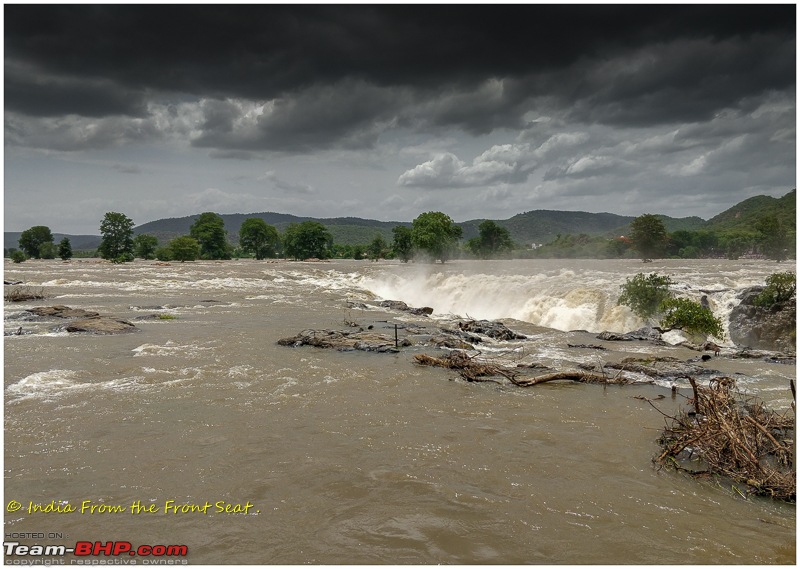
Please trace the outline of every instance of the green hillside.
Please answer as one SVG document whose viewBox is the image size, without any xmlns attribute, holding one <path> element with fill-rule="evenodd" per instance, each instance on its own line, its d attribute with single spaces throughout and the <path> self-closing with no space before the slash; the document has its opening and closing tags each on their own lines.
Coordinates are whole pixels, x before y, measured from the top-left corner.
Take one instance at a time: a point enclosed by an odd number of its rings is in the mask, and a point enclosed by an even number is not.
<svg viewBox="0 0 800 569">
<path fill-rule="evenodd" d="M 782 224 L 794 231 L 796 223 L 796 189 L 779 198 L 760 195 L 749 198 L 739 203 L 709 220 L 704 229 L 726 233 L 738 232 L 747 233 L 756 233 L 755 226 L 759 219 L 765 216 L 775 215 Z"/>
<path fill-rule="evenodd" d="M 327 227 L 336 243 L 348 245 L 367 244 L 378 234 L 382 235 L 387 242 L 393 239 L 392 228 L 398 225 L 410 226 L 410 222 L 384 222 L 353 217 L 335 218 L 311 218 L 270 212 L 247 214 L 221 214 L 230 241 L 236 243 L 242 223 L 249 218 L 260 218 L 282 232 L 292 223 L 301 223 L 305 221 L 318 221 Z M 133 230 L 137 234 L 150 234 L 156 236 L 162 244 L 178 236 L 188 234 L 191 226 L 199 215 L 173 218 L 154 221 L 138 226 Z"/>
</svg>

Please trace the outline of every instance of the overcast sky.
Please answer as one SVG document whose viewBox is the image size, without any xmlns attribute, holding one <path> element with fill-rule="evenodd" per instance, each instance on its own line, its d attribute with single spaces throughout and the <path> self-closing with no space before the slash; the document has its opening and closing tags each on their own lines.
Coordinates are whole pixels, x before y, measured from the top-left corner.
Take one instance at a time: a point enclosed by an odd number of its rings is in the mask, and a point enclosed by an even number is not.
<svg viewBox="0 0 800 569">
<path fill-rule="evenodd" d="M 209 5 L 51 6 L 5 4 L 5 20 L 5 231 L 47 224 L 54 232 L 97 234 L 105 212 L 122 211 L 137 223 L 210 211 L 221 213 L 277 212 L 316 217 L 352 216 L 391 221 L 410 221 L 424 211 L 443 211 L 457 221 L 482 218 L 501 220 L 534 209 L 711 217 L 752 195 L 782 196 L 796 186 L 796 5 L 595 5 L 213 6 Z"/>
</svg>

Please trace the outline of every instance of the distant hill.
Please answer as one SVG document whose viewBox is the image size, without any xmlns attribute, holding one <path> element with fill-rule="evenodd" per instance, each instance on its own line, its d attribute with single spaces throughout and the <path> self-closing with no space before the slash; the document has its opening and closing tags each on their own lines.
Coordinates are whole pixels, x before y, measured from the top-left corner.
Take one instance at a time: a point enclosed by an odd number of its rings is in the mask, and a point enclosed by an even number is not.
<svg viewBox="0 0 800 569">
<path fill-rule="evenodd" d="M 508 230 L 513 240 L 519 244 L 548 243 L 560 235 L 584 233 L 591 236 L 615 236 L 627 234 L 634 217 L 605 213 L 592 213 L 576 211 L 536 210 L 518 214 L 508 219 L 494 221 Z M 765 215 L 774 214 L 794 231 L 796 220 L 796 189 L 782 197 L 754 196 L 739 203 L 707 221 L 698 217 L 676 218 L 659 215 L 668 231 L 705 229 L 722 232 L 740 231 L 754 233 L 757 220 Z M 289 224 L 311 220 L 320 222 L 328 228 L 336 243 L 348 245 L 368 244 L 379 233 L 388 243 L 393 240 L 392 230 L 396 225 L 411 226 L 411 222 L 386 222 L 352 217 L 330 218 L 312 218 L 272 212 L 246 214 L 221 214 L 230 241 L 237 244 L 239 230 L 244 220 L 253 217 L 259 218 L 283 232 Z M 191 226 L 200 214 L 196 215 L 177 218 L 167 218 L 146 223 L 134 228 L 134 233 L 155 235 L 163 245 L 178 236 L 188 234 Z M 54 234 L 56 243 L 65 236 L 70 238 L 73 250 L 94 249 L 100 245 L 100 236 Z M 465 240 L 479 235 L 478 227 L 484 218 L 460 222 Z M 19 232 L 5 232 L 5 247 L 18 247 Z"/>
<path fill-rule="evenodd" d="M 746 199 L 709 220 L 703 229 L 724 232 L 739 231 L 755 233 L 755 226 L 759 219 L 767 215 L 775 215 L 782 224 L 794 230 L 796 222 L 796 189 L 779 198 L 761 195 Z"/>
<path fill-rule="evenodd" d="M 384 222 L 353 217 L 335 218 L 311 218 L 271 212 L 263 212 L 248 214 L 221 214 L 230 241 L 238 243 L 238 236 L 242 223 L 249 218 L 262 218 L 267 224 L 275 226 L 281 233 L 292 223 L 301 223 L 305 221 L 317 221 L 326 226 L 332 235 L 335 243 L 355 245 L 370 243 L 378 233 L 388 241 L 393 240 L 392 229 L 398 225 L 411 226 L 411 222 Z M 133 228 L 136 234 L 146 233 L 156 236 L 163 244 L 175 237 L 188 234 L 191 226 L 200 215 L 197 215 L 153 221 Z"/>
</svg>

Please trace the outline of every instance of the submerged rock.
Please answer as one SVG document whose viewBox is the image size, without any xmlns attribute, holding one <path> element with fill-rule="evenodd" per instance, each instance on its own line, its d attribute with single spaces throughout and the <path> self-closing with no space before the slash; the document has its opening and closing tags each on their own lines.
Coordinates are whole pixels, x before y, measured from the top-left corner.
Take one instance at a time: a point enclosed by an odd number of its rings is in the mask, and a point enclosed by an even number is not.
<svg viewBox="0 0 800 569">
<path fill-rule="evenodd" d="M 99 313 L 85 310 L 72 308 L 62 305 L 54 305 L 56 306 L 44 307 L 38 307 L 26 310 L 35 315 L 43 317 L 52 317 L 68 319 L 71 318 L 89 318 L 98 317 Z"/>
<path fill-rule="evenodd" d="M 351 351 L 355 350 L 366 351 L 372 351 L 384 353 L 396 353 L 400 351 L 395 345 L 395 340 L 386 335 L 367 331 L 360 331 L 356 332 L 332 330 L 304 330 L 295 336 L 278 340 L 277 343 L 284 346 L 297 347 L 305 345 L 342 351 Z M 407 346 L 411 344 L 406 338 L 397 343 L 401 346 Z"/>
<path fill-rule="evenodd" d="M 97 334 L 114 334 L 132 332 L 138 330 L 134 324 L 125 320 L 115 318 L 98 316 L 98 317 L 87 318 L 74 321 L 67 325 L 64 329 L 68 332 L 72 333 L 81 332 Z"/>
</svg>

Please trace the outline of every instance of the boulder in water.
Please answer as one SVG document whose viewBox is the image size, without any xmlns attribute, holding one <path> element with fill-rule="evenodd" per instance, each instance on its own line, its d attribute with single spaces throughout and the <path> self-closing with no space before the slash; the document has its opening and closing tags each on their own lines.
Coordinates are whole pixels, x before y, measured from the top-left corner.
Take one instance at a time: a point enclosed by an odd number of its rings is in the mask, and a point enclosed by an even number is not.
<svg viewBox="0 0 800 569">
<path fill-rule="evenodd" d="M 729 319 L 729 330 L 731 341 L 738 345 L 765 350 L 794 353 L 796 349 L 795 345 L 796 337 L 796 305 L 794 300 L 768 308 L 755 306 L 755 299 L 765 287 L 757 286 L 748 288 L 739 294 L 740 303 L 731 312 Z"/>
<path fill-rule="evenodd" d="M 395 339 L 382 334 L 360 331 L 356 332 L 332 330 L 304 330 L 295 336 L 278 340 L 277 343 L 284 346 L 295 347 L 306 345 L 322 348 L 333 349 L 340 351 L 350 351 L 354 350 L 379 352 L 384 353 L 395 353 L 399 351 L 395 344 Z M 410 345 L 409 341 L 405 339 L 399 345 Z"/>
<path fill-rule="evenodd" d="M 54 305 L 56 306 L 44 307 L 37 307 L 27 310 L 32 314 L 43 317 L 52 317 L 68 319 L 71 318 L 89 318 L 98 317 L 99 313 L 85 310 L 72 308 L 62 305 Z"/>
<path fill-rule="evenodd" d="M 108 317 L 98 317 L 86 318 L 73 321 L 65 327 L 66 331 L 71 333 L 82 332 L 96 334 L 115 334 L 132 332 L 137 330 L 136 326 L 126 320 Z"/>
<path fill-rule="evenodd" d="M 502 323 L 494 321 L 482 320 L 478 321 L 472 320 L 465 322 L 459 322 L 458 325 L 461 331 L 485 335 L 496 340 L 500 340 L 504 341 L 528 338 L 511 330 Z"/>
<path fill-rule="evenodd" d="M 409 306 L 404 301 L 387 300 L 381 302 L 379 306 L 409 313 L 422 316 L 428 316 L 433 313 L 433 308 L 429 307 L 414 308 Z"/>
</svg>

